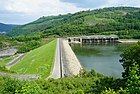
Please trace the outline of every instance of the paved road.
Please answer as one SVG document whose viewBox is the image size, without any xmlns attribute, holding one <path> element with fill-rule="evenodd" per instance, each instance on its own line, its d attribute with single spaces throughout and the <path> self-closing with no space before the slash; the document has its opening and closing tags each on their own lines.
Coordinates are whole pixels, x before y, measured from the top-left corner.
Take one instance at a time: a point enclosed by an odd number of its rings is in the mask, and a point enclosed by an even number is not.
<svg viewBox="0 0 140 94">
<path fill-rule="evenodd" d="M 50 78 L 55 78 L 53 79 L 61 78 L 61 71 L 60 58 L 60 39 L 58 37 L 57 42 L 56 49 L 55 60 L 54 65 Z"/>
<path fill-rule="evenodd" d="M 50 76 L 47 78 L 45 79 L 52 78 L 56 79 L 64 77 L 63 67 L 63 63 L 62 60 L 63 62 L 62 51 L 62 47 L 63 49 L 62 44 L 62 40 L 58 38 L 57 41 L 56 49 L 55 58 L 54 66 Z M 37 75 L 31 75 L 33 74 L 25 75 L 13 75 L 1 72 L 0 71 L 0 75 L 5 76 L 12 77 L 13 78 L 17 78 L 22 80 L 31 79 L 37 79 L 41 76 Z M 24 58 L 24 56 L 28 53 L 24 54 L 23 54 L 19 56 L 19 57 L 15 59 L 6 66 L 7 67 L 9 68 L 15 64 L 23 58 Z"/>
<path fill-rule="evenodd" d="M 64 67 L 65 60 L 64 59 L 65 54 L 64 56 L 64 50 L 63 45 L 64 45 L 62 41 L 64 40 L 60 39 L 59 43 L 60 41 L 60 66 L 61 74 L 61 78 L 64 78 L 65 77 L 65 73 L 64 69 L 65 65 Z"/>
<path fill-rule="evenodd" d="M 22 54 L 10 62 L 6 65 L 6 69 L 7 67 L 8 69 L 13 66 L 19 61 L 24 58 L 24 56 L 28 53 L 23 53 L 25 54 Z"/>
</svg>

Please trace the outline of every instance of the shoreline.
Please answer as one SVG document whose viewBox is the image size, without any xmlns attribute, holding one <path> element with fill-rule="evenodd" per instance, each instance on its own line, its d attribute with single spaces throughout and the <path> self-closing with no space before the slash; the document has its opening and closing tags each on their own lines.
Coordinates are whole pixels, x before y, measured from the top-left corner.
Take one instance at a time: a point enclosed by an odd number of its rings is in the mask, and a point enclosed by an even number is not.
<svg viewBox="0 0 140 94">
<path fill-rule="evenodd" d="M 140 40 L 138 39 L 119 39 L 118 42 L 121 43 L 136 43 Z"/>
</svg>

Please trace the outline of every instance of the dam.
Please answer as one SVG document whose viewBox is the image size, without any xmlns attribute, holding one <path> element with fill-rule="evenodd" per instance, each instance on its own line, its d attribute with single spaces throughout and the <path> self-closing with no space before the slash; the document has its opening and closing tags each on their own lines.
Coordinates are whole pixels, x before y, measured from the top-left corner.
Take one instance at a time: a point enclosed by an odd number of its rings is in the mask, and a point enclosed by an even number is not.
<svg viewBox="0 0 140 94">
<path fill-rule="evenodd" d="M 68 40 L 60 38 L 58 38 L 57 41 L 56 54 L 54 64 L 54 66 L 51 73 L 50 78 L 59 79 L 57 78 L 62 78 L 75 75 L 78 75 L 80 71 L 82 68 L 82 67 L 74 52 L 73 51 L 68 42 Z"/>
<path fill-rule="evenodd" d="M 71 43 L 99 43 L 112 42 L 117 42 L 119 39 L 119 37 L 115 35 L 94 35 L 90 36 L 86 36 L 74 37 L 67 37 L 68 42 Z"/>
<path fill-rule="evenodd" d="M 54 77 L 52 75 L 52 78 L 61 78 L 70 76 L 74 75 L 78 75 L 81 69 L 85 68 L 85 69 L 89 70 L 93 68 L 94 69 L 98 72 L 107 75 L 109 75 L 117 77 L 121 77 L 120 72 L 121 74 L 122 68 L 119 62 L 118 61 L 120 57 L 121 51 L 118 51 L 121 45 L 120 43 L 119 45 L 119 37 L 115 35 L 94 35 L 92 36 L 88 36 L 72 37 L 62 38 L 58 38 L 59 41 L 57 43 L 59 44 L 58 48 L 59 56 L 57 56 L 55 57 L 59 59 L 56 59 L 56 64 L 60 64 L 55 67 L 59 69 L 59 75 L 60 76 Z M 106 65 L 110 66 L 106 69 L 101 68 L 102 70 L 98 69 L 98 67 L 102 67 L 102 65 L 104 66 Z M 110 69 L 114 71 L 112 72 L 108 71 L 108 69 Z M 106 61 L 109 60 L 113 61 L 114 62 Z M 58 72 L 57 70 L 55 74 L 58 74 Z M 95 65 L 99 65 L 98 64 L 100 65 L 98 66 L 94 67 Z M 114 67 L 114 70 L 110 68 Z M 78 44 L 81 45 L 78 47 Z M 104 61 L 104 63 L 105 65 L 102 64 Z M 80 44 L 78 43 L 82 43 L 83 44 Z M 88 43 L 87 44 L 87 45 L 84 44 Z M 70 44 L 73 43 L 75 44 Z M 97 59 L 98 57 L 98 61 Z M 103 61 L 101 61 L 102 59 Z M 89 43 L 91 44 L 88 44 Z M 58 67 L 59 65 L 59 68 Z M 118 71 L 119 70 L 121 71 Z"/>
</svg>

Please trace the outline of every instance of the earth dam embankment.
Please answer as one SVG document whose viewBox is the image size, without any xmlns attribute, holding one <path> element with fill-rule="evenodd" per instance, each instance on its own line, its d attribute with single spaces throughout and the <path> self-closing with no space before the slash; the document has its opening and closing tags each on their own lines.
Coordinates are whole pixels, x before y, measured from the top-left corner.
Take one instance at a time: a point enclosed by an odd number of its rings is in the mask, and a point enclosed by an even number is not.
<svg viewBox="0 0 140 94">
<path fill-rule="evenodd" d="M 80 71 L 82 68 L 82 67 L 74 52 L 73 51 L 68 42 L 66 39 L 62 39 L 62 58 L 63 64 L 62 62 L 65 76 L 78 75 Z"/>
</svg>

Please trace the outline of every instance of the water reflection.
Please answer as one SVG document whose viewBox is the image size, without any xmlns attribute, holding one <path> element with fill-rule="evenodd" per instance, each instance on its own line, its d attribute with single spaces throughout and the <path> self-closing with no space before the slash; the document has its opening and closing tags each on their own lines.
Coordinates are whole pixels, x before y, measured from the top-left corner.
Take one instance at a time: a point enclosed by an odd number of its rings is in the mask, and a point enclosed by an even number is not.
<svg viewBox="0 0 140 94">
<path fill-rule="evenodd" d="M 123 70 L 122 66 L 119 61 L 120 57 L 120 55 L 125 48 L 131 45 L 129 44 L 112 43 L 105 44 L 101 43 L 103 44 L 99 44 L 95 43 L 97 44 L 71 44 L 71 46 L 77 57 L 81 63 L 81 64 L 86 70 L 90 70 L 93 69 L 100 73 L 103 73 L 101 74 L 117 77 L 121 77 L 121 73 Z"/>
</svg>

